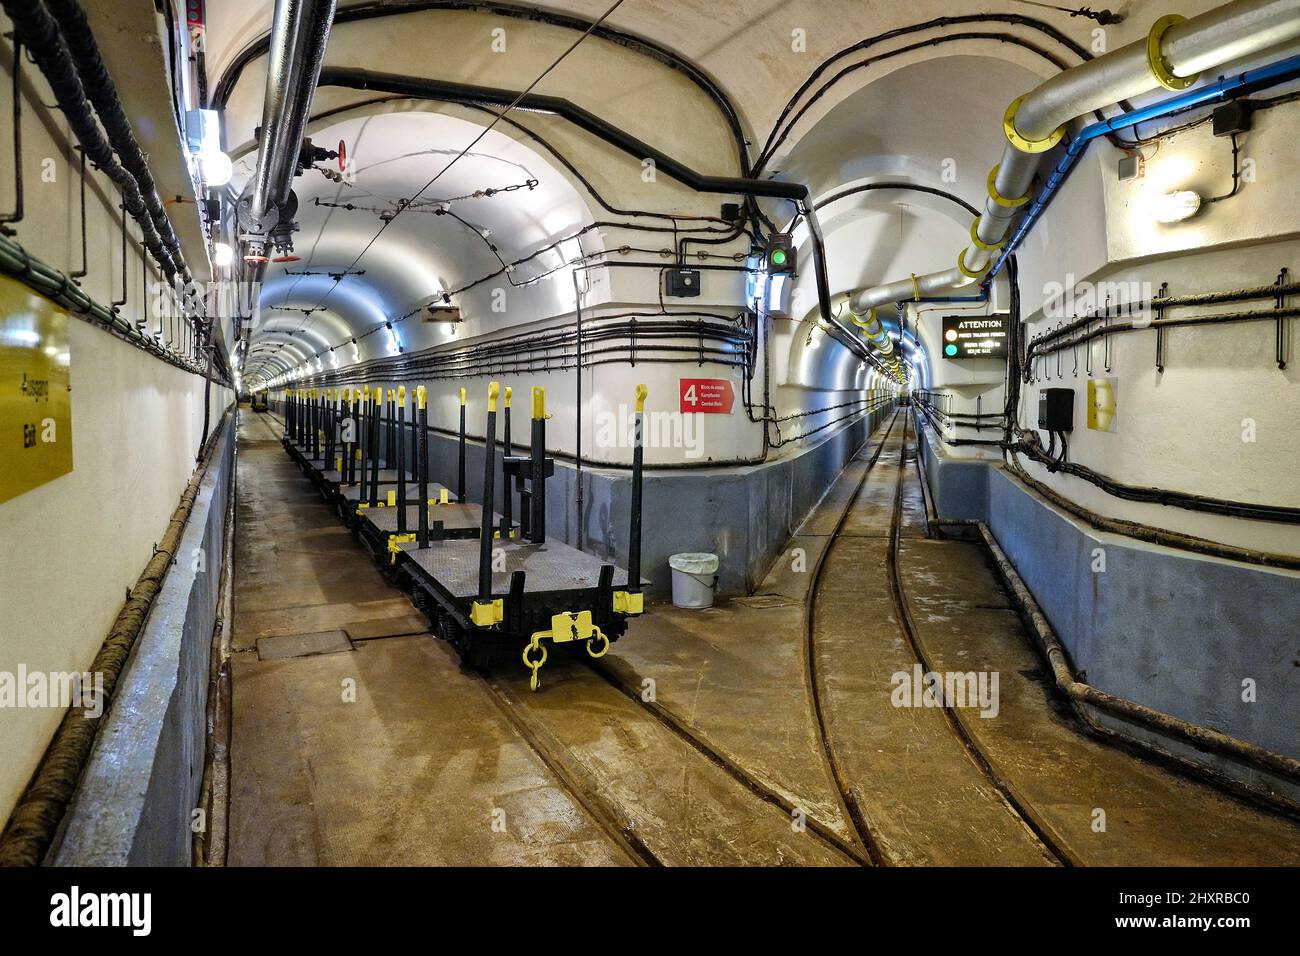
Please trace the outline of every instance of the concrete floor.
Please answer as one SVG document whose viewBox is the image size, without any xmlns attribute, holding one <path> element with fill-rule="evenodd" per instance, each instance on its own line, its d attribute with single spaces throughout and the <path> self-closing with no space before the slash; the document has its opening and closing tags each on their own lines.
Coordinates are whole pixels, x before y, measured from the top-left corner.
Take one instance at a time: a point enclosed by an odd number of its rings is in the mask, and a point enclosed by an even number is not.
<svg viewBox="0 0 1300 956">
<path fill-rule="evenodd" d="M 432 638 L 402 592 L 389 587 L 281 448 L 270 418 L 242 413 L 236 546 L 230 859 L 231 864 L 757 864 L 844 865 L 871 859 L 888 864 L 1300 863 L 1300 831 L 1293 822 L 1253 808 L 1086 736 L 1055 698 L 1040 660 L 976 546 L 925 539 L 923 501 L 910 455 L 906 465 L 898 569 L 922 654 L 936 670 L 996 670 L 1001 678 L 999 717 L 890 705 L 890 676 L 916 663 L 915 649 L 900 629 L 887 573 L 888 534 L 903 451 L 900 425 L 867 471 L 876 441 L 848 466 L 753 597 L 694 612 L 654 604 L 596 668 L 552 653 L 539 694 L 530 694 L 523 666 L 484 678 L 463 672 L 449 648 Z M 351 651 L 259 661 L 258 638 L 350 627 Z M 1106 830 L 1094 830 L 1097 809 L 1106 811 Z"/>
</svg>

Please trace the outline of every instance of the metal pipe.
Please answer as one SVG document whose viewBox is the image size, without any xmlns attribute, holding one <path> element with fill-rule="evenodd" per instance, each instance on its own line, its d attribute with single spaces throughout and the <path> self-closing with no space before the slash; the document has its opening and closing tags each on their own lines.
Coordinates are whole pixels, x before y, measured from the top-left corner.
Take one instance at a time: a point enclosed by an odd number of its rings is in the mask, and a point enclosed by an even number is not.
<svg viewBox="0 0 1300 956">
<path fill-rule="evenodd" d="M 240 226 L 247 235 L 257 235 L 262 243 L 278 223 L 280 211 L 288 200 L 308 114 L 323 60 L 335 9 L 335 0 L 276 0 L 267 65 L 267 74 L 256 169 L 240 200 Z"/>
<path fill-rule="evenodd" d="M 1084 128 L 1072 141 L 1057 165 L 1047 177 L 1040 191 L 1026 210 L 1014 233 L 1002 248 L 999 257 L 983 280 L 986 286 L 1001 270 L 1010 256 L 1014 254 L 1093 140 L 1113 132 L 1209 103 L 1218 102 L 1293 80 L 1300 76 L 1300 57 L 1294 56 L 1261 68 L 1222 78 L 1214 83 Z"/>
<path fill-rule="evenodd" d="M 1058 74 L 1014 102 L 1003 120 L 1008 141 L 999 164 L 989 176 L 989 199 L 973 227 L 971 243 L 960 253 L 957 268 L 864 290 L 849 296 L 851 310 L 858 313 L 885 303 L 962 288 L 990 275 L 992 260 L 1022 206 L 1030 200 L 1041 157 L 1063 137 L 1067 125 L 1080 116 L 1116 102 L 1160 89 L 1185 89 L 1201 72 L 1300 39 L 1300 0 L 1237 0 L 1188 20 L 1168 16 L 1155 22 L 1147 37 Z M 1113 119 L 1105 124 L 1105 133 L 1118 128 Z"/>
</svg>

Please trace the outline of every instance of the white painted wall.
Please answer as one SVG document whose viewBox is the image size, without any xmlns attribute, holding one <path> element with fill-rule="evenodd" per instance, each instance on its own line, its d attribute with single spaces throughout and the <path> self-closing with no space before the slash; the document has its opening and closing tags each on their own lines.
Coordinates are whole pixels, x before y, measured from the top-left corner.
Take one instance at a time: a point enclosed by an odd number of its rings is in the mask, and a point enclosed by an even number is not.
<svg viewBox="0 0 1300 956">
<path fill-rule="evenodd" d="M 147 564 L 193 470 L 202 427 L 203 379 L 170 365 L 79 319 L 69 322 L 71 360 L 73 472 L 0 505 L 0 671 L 80 671 L 89 667 L 137 577 Z M 17 227 L 17 240 L 36 257 L 68 273 L 81 267 L 77 156 L 70 149 L 63 117 L 40 106 L 54 100 L 36 68 L 27 63 L 23 74 L 30 83 L 23 107 L 25 218 Z M 0 709 L 0 819 L 6 818 L 27 783 L 63 713 L 57 709 Z M 91 272 L 82 282 L 89 295 L 106 304 L 121 293 L 120 237 L 115 196 L 105 176 L 92 172 L 86 201 Z M 7 156 L 12 134 L 9 99 L 12 58 L 8 40 L 1 43 L 0 139 Z M 132 223 L 128 262 L 128 316 L 140 317 L 144 299 L 136 228 Z M 0 208 L 12 209 L 13 194 L 11 169 L 0 170 Z M 212 394 L 212 421 L 218 421 L 231 396 L 215 387 Z M 159 74 L 156 95 L 166 103 L 167 87 Z M 10 28 L 0 16 L 0 33 Z"/>
</svg>

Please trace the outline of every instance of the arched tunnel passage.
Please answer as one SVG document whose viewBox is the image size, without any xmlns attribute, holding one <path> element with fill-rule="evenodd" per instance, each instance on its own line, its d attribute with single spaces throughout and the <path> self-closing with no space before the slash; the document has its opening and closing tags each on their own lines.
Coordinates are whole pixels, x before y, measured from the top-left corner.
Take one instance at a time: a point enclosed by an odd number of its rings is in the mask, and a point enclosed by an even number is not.
<svg viewBox="0 0 1300 956">
<path fill-rule="evenodd" d="M 1097 866 L 1291 866 L 1300 861 L 1300 693 L 1293 622 L 1300 611 L 1300 500 L 1295 495 L 1296 174 L 1290 161 L 1300 101 L 1300 2 L 1198 0 L 1174 15 L 1145 0 L 1106 10 L 1017 4 L 804 2 L 761 11 L 747 1 L 554 3 L 3 1 L 0 188 L 0 414 L 8 462 L 0 482 L 0 679 L 0 863 L 21 865 L 374 866 L 1001 866 L 1005 872 Z M 1026 874 L 1015 895 L 1033 901 L 1071 888 Z"/>
</svg>

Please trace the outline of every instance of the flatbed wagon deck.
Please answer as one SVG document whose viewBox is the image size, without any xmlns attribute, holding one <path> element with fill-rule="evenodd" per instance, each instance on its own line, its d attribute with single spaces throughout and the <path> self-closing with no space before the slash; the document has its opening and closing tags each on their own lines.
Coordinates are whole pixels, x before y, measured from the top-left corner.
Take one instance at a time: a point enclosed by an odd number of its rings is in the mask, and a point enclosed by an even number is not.
<svg viewBox="0 0 1300 956">
<path fill-rule="evenodd" d="M 429 481 L 427 406 L 424 387 L 419 387 L 408 443 L 405 387 L 389 391 L 388 417 L 384 413 L 384 389 L 358 394 L 312 390 L 291 393 L 283 445 L 370 552 L 405 584 L 440 636 L 452 643 L 472 666 L 484 666 L 499 657 L 518 655 L 532 672 L 534 689 L 549 646 L 581 647 L 597 658 L 626 630 L 628 619 L 643 612 L 643 581 L 640 576 L 641 420 L 645 390 L 638 385 L 628 569 L 546 536 L 545 480 L 554 473 L 554 460 L 545 456 L 545 391 L 533 389 L 531 456 L 510 456 L 509 388 L 505 391 L 505 456 L 496 450 L 498 384 L 489 385 L 482 503 L 466 503 L 439 483 Z M 461 390 L 459 486 L 464 489 L 465 389 Z M 503 515 L 491 510 L 498 468 L 503 481 Z M 341 424 L 363 418 L 358 436 Z M 425 528 L 420 528 L 422 509 L 427 509 Z"/>
</svg>

